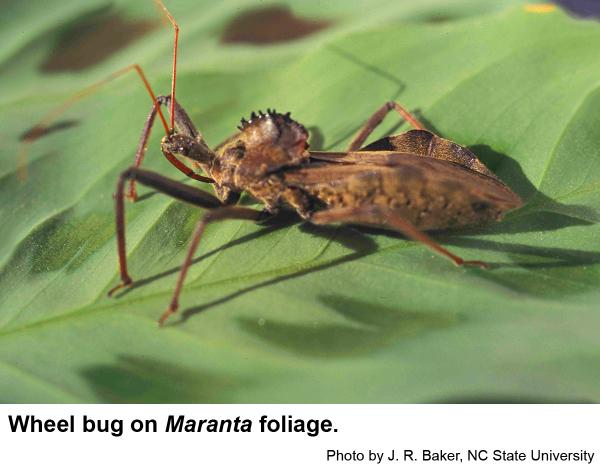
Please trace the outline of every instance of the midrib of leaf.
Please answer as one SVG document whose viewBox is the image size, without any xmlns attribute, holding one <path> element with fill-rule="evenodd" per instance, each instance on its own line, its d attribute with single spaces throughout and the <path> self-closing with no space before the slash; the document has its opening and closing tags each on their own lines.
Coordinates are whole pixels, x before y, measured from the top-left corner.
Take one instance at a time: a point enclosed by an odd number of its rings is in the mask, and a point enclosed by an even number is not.
<svg viewBox="0 0 600 467">
<path fill-rule="evenodd" d="M 226 285 L 242 284 L 250 286 L 280 276 L 292 275 L 328 264 L 332 260 L 318 261 L 334 241 L 330 239 L 324 248 L 311 259 L 304 263 L 254 274 L 250 274 L 223 279 L 208 283 L 199 284 L 195 281 L 186 285 L 185 291 L 186 295 L 190 295 L 194 292 Z M 85 311 L 85 316 L 95 313 L 110 311 L 114 309 L 159 299 L 166 301 L 173 291 L 167 290 L 133 298 L 129 298 L 125 301 L 113 301 L 104 305 L 95 306 L 103 297 L 103 293 L 99 295 L 98 299 L 87 304 L 48 318 L 36 320 L 15 328 L 0 332 L 0 337 L 25 331 L 31 328 L 79 317 L 81 313 Z M 443 288 L 450 288 L 455 290 L 461 288 L 460 284 L 444 282 L 427 275 L 416 275 L 383 265 L 364 261 L 359 258 L 355 262 L 364 266 L 383 270 L 421 282 Z M 543 303 L 548 306 L 566 306 L 551 299 L 542 299 L 538 297 L 525 297 L 509 288 L 498 284 L 493 285 L 514 297 L 519 297 L 519 301 L 528 301 L 532 303 Z M 405 248 L 424 247 L 416 242 L 404 240 L 392 245 L 378 249 L 374 254 L 378 255 Z M 588 306 L 569 302 L 569 309 L 588 310 Z M 554 279 L 568 284 L 581 285 L 576 281 L 572 281 L 562 277 L 551 277 Z M 535 274 L 544 277 L 548 276 L 537 270 L 528 270 L 528 273 Z"/>
<path fill-rule="evenodd" d="M 158 292 L 153 294 L 140 297 L 123 302 L 91 307 L 87 306 L 75 309 L 63 314 L 29 323 L 22 326 L 0 332 L 0 338 L 15 335 L 26 331 L 75 319 L 86 319 L 95 314 L 102 314 L 106 312 L 121 313 L 123 307 L 155 300 L 157 297 L 165 298 L 170 294 L 166 292 Z M 568 311 L 589 311 L 589 305 L 574 303 L 569 303 L 567 307 L 564 303 L 521 295 L 509 289 L 507 292 L 511 295 L 518 297 L 521 303 L 529 303 L 533 305 L 543 304 L 546 311 L 552 311 L 564 313 Z M 456 289 L 460 288 L 454 284 L 450 284 L 446 282 L 433 280 L 425 276 L 414 276 L 399 270 L 379 264 L 361 262 L 362 265 L 373 268 L 380 269 L 397 274 L 432 283 L 437 286 Z M 230 279 L 195 286 L 191 286 L 188 290 L 199 290 L 203 288 L 217 287 Z M 272 275 L 264 274 L 241 278 L 235 281 L 240 282 L 250 279 L 268 279 Z M 127 316 L 142 319 L 146 322 L 156 323 L 151 319 L 135 314 L 131 314 Z M 291 267 L 277 272 L 281 274 L 295 273 Z M 381 250 L 381 252 L 396 249 L 396 245 Z M 184 326 L 172 326 L 173 329 Z"/>
<path fill-rule="evenodd" d="M 209 283 L 199 284 L 193 282 L 186 285 L 185 294 L 203 289 L 218 287 L 223 285 L 240 283 L 249 285 L 271 279 L 276 276 L 291 275 L 328 264 L 330 260 L 320 262 L 315 260 L 323 255 L 326 248 L 332 242 L 328 242 L 326 246 L 312 258 L 306 262 L 300 264 L 258 273 L 226 278 Z M 88 316 L 90 312 L 107 310 L 109 311 L 113 308 L 130 305 L 159 298 L 165 299 L 171 295 L 171 291 L 167 290 L 117 302 L 113 300 L 105 305 L 94 307 L 97 301 L 85 305 L 48 318 L 32 321 L 23 325 L 0 333 L 0 337 L 43 324 L 49 322 L 61 321 L 67 318 L 73 317 L 93 306 L 93 308 L 85 314 Z M 446 282 L 433 279 L 427 276 L 414 276 L 401 270 L 394 270 L 396 274 L 411 277 L 438 286 L 447 288 L 451 285 Z M 399 244 L 392 245 L 378 250 L 377 254 L 418 245 L 413 242 L 399 242 Z"/>
</svg>

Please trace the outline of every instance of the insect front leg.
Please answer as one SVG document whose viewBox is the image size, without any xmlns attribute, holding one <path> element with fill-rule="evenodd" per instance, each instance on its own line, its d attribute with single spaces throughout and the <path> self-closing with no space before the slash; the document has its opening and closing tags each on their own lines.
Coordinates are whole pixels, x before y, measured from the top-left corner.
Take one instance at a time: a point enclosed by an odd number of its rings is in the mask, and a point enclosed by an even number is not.
<svg viewBox="0 0 600 467">
<path fill-rule="evenodd" d="M 160 325 L 164 324 L 165 320 L 178 309 L 178 300 L 190 265 L 205 228 L 208 223 L 221 220 L 232 219 L 260 220 L 262 212 L 248 208 L 233 206 L 225 206 L 214 196 L 201 190 L 167 178 L 154 172 L 141 169 L 135 167 L 131 167 L 120 175 L 117 186 L 116 205 L 117 241 L 121 282 L 109 291 L 107 295 L 111 296 L 117 291 L 133 284 L 127 268 L 124 208 L 124 192 L 126 180 L 134 179 L 143 184 L 182 201 L 212 210 L 203 215 L 194 232 L 190 246 L 179 275 L 172 299 L 168 308 L 158 321 Z"/>
<path fill-rule="evenodd" d="M 170 304 L 167 309 L 160 317 L 158 322 L 161 327 L 169 317 L 176 312 L 179 306 L 179 297 L 181 293 L 187 273 L 192 262 L 194 255 L 205 229 L 206 225 L 209 223 L 222 220 L 233 219 L 250 220 L 257 221 L 263 216 L 262 212 L 253 209 L 235 206 L 224 206 L 205 213 L 198 223 L 192 237 L 189 249 L 180 271 Z"/>
<path fill-rule="evenodd" d="M 126 255 L 124 207 L 124 191 L 126 181 L 134 179 L 141 183 L 182 201 L 198 206 L 206 208 L 216 208 L 222 206 L 221 202 L 214 196 L 201 190 L 167 178 L 154 172 L 141 169 L 134 167 L 130 167 L 119 176 L 115 198 L 116 206 L 116 222 L 117 242 L 121 280 L 120 284 L 109 291 L 108 295 L 110 296 L 120 289 L 124 287 L 130 286 L 133 282 L 128 272 Z"/>
<path fill-rule="evenodd" d="M 411 125 L 416 129 L 422 130 L 426 128 L 414 116 L 398 103 L 393 101 L 389 101 L 379 108 L 367 121 L 361 130 L 357 134 L 348 148 L 348 151 L 355 151 L 361 148 L 364 142 L 367 138 L 383 120 L 388 113 L 392 110 L 396 111 Z"/>
<path fill-rule="evenodd" d="M 387 227 L 396 230 L 411 239 L 422 243 L 432 250 L 446 257 L 452 261 L 458 266 L 473 266 L 485 269 L 489 268 L 486 262 L 478 261 L 468 261 L 450 252 L 426 234 L 418 229 L 405 219 L 398 214 L 394 209 L 370 205 L 357 207 L 337 208 L 317 212 L 310 218 L 310 222 L 317 224 L 344 223 L 353 223 Z"/>
</svg>

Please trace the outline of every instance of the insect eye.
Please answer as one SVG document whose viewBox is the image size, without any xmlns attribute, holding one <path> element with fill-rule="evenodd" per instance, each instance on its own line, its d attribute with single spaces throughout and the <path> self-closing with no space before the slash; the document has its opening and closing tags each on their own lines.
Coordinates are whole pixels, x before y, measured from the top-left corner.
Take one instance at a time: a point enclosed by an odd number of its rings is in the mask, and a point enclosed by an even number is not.
<svg viewBox="0 0 600 467">
<path fill-rule="evenodd" d="M 245 146 L 243 142 L 238 142 L 238 143 L 235 148 L 235 157 L 238 159 L 242 159 L 245 155 L 245 150 L 246 150 Z"/>
</svg>

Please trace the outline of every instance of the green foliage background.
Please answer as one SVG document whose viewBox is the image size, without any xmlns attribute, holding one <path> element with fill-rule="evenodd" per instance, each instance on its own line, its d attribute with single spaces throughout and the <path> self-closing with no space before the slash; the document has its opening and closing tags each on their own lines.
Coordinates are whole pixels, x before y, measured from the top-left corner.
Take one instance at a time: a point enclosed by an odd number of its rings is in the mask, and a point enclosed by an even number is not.
<svg viewBox="0 0 600 467">
<path fill-rule="evenodd" d="M 315 148 L 342 149 L 370 112 L 386 100 L 396 99 L 420 114 L 435 131 L 475 150 L 484 162 L 528 202 L 500 224 L 437 236 L 460 255 L 493 263 L 492 271 L 459 269 L 421 246 L 395 235 L 345 227 L 322 229 L 287 220 L 265 227 L 234 220 L 209 226 L 180 303 L 188 319 L 159 330 L 155 321 L 166 306 L 192 229 L 201 211 L 148 191 L 142 202 L 127 205 L 129 259 L 132 275 L 141 285 L 112 301 L 105 294 L 117 280 L 112 193 L 118 172 L 130 164 L 150 101 L 135 77 L 122 78 L 71 108 L 63 118 L 78 124 L 49 134 L 30 146 L 28 179 L 21 183 L 15 175 L 19 136 L 75 91 L 134 61 L 143 65 L 159 94 L 169 92 L 171 29 L 161 26 L 99 63 L 78 72 L 44 73 L 39 69 L 67 28 L 109 4 L 98 1 L 50 1 L 5 2 L 0 22 L 0 105 L 2 109 L 0 173 L 0 396 L 2 402 L 432 402 L 492 401 L 573 402 L 600 400 L 600 213 L 600 25 L 573 19 L 559 10 L 546 14 L 526 13 L 522 2 L 466 0 L 289 2 L 297 16 L 334 21 L 330 28 L 297 41 L 265 46 L 221 45 L 217 37 L 231 18 L 258 3 L 239 0 L 220 2 L 173 0 L 167 4 L 182 27 L 178 97 L 210 142 L 218 143 L 234 130 L 239 118 L 266 106 L 290 111 L 312 131 Z M 130 21 L 157 19 L 152 2 L 111 2 L 110 11 Z M 150 145 L 147 167 L 181 179 L 159 154 L 157 130 Z M 406 130 L 391 116 L 375 136 Z"/>
</svg>

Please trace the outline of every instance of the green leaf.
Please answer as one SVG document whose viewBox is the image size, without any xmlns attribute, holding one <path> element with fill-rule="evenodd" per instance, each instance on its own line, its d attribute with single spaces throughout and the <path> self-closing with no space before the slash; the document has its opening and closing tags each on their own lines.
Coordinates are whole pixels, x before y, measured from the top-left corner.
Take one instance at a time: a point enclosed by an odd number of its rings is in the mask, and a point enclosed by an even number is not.
<svg viewBox="0 0 600 467">
<path fill-rule="evenodd" d="M 148 2 L 119 2 L 110 10 L 102 3 L 72 1 L 41 7 L 35 2 L 8 2 L 1 29 L 2 155 L 0 162 L 0 399 L 4 402 L 306 402 L 600 401 L 600 285 L 600 30 L 599 23 L 574 20 L 559 10 L 544 15 L 527 12 L 519 1 L 377 1 L 291 3 L 295 16 L 328 23 L 326 27 L 301 39 L 265 45 L 221 44 L 219 35 L 240 11 L 254 9 L 257 4 L 240 0 L 218 4 L 186 0 L 169 5 L 182 27 L 178 97 L 209 142 L 216 144 L 232 133 L 241 117 L 267 106 L 289 111 L 312 131 L 312 147 L 342 150 L 367 116 L 386 100 L 395 99 L 417 112 L 434 131 L 474 150 L 491 169 L 526 200 L 526 206 L 498 224 L 435 235 L 442 243 L 465 258 L 485 260 L 496 266 L 490 271 L 457 268 L 420 245 L 390 233 L 347 227 L 319 228 L 285 218 L 266 227 L 235 220 L 209 225 L 181 297 L 182 319 L 160 330 L 155 323 L 167 304 L 194 225 L 203 211 L 141 188 L 142 202 L 126 205 L 129 267 L 138 286 L 111 300 L 105 292 L 118 282 L 112 195 L 118 173 L 130 164 L 150 101 L 136 78 L 124 76 L 68 109 L 56 129 L 29 145 L 27 181 L 18 181 L 16 171 L 19 137 L 74 92 L 133 62 L 141 63 L 159 93 L 169 93 L 172 30 L 154 24 L 158 15 Z M 159 130 L 154 132 L 145 166 L 177 179 L 182 178 L 158 153 Z M 79 57 L 90 65 L 76 71 L 70 59 L 91 35 L 109 55 Z M 123 45 L 111 46 L 103 34 L 115 27 L 124 39 L 123 24 L 140 33 Z M 390 115 L 372 138 L 408 129 Z M 77 27 L 103 17 L 89 35 L 65 42 Z"/>
</svg>

